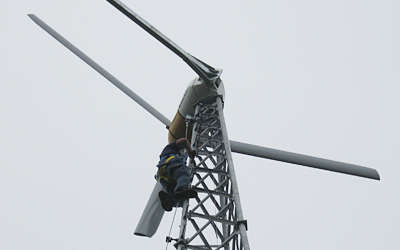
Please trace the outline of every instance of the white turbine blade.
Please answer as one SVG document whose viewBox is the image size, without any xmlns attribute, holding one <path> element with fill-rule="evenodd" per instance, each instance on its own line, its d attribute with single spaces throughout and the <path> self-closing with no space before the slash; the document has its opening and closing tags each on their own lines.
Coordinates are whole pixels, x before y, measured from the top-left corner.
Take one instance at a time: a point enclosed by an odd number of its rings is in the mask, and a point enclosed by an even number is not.
<svg viewBox="0 0 400 250">
<path fill-rule="evenodd" d="M 324 159 L 290 152 L 274 149 L 253 145 L 234 141 L 230 141 L 231 148 L 232 152 L 244 154 L 258 157 L 300 165 L 326 170 L 347 174 L 378 180 L 381 180 L 377 170 L 365 167 L 341 162 Z"/>
<path fill-rule="evenodd" d="M 181 58 L 198 74 L 200 78 L 209 83 L 216 81 L 220 76 L 223 70 L 216 69 L 205 63 L 196 58 L 185 51 L 171 40 L 159 31 L 136 13 L 118 0 L 106 0 L 111 4 L 119 10 L 130 19 L 141 27 L 147 32 L 163 44 Z"/>
<path fill-rule="evenodd" d="M 154 188 L 146 206 L 143 212 L 134 234 L 140 236 L 152 237 L 157 230 L 161 221 L 165 211 L 162 207 L 159 199 L 158 194 L 162 189 L 161 183 L 157 182 Z"/>
<path fill-rule="evenodd" d="M 44 30 L 48 33 L 72 52 L 84 61 L 95 70 L 103 76 L 132 99 L 136 102 L 155 117 L 168 127 L 170 124 L 172 122 L 154 108 L 135 93 L 127 87 L 103 68 L 86 55 L 76 47 L 59 34 L 54 30 L 33 14 L 27 15 L 38 25 Z"/>
</svg>

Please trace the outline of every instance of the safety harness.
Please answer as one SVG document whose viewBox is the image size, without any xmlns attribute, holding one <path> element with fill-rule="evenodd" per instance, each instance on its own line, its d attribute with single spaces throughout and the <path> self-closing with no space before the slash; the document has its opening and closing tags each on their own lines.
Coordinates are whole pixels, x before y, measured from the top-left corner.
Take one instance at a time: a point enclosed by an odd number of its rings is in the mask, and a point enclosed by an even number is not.
<svg viewBox="0 0 400 250">
<path fill-rule="evenodd" d="M 170 154 L 161 158 L 159 163 L 157 166 L 159 169 L 156 176 L 155 176 L 158 182 L 161 182 L 161 179 L 167 182 L 174 184 L 176 184 L 176 180 L 171 177 L 167 172 L 166 170 L 167 166 L 173 162 L 180 161 L 184 164 L 186 165 L 185 162 L 185 157 L 184 159 L 181 155 L 175 154 Z"/>
</svg>

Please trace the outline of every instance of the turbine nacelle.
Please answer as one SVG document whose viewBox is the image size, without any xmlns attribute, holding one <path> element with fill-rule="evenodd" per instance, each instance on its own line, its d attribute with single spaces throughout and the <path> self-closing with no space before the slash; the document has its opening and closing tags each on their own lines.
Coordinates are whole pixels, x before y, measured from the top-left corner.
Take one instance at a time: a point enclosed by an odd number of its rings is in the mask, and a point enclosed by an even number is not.
<svg viewBox="0 0 400 250">
<path fill-rule="evenodd" d="M 224 100 L 225 95 L 225 91 L 223 83 L 221 79 L 219 78 L 213 83 L 210 84 L 199 77 L 197 77 L 189 84 L 185 91 L 177 112 L 169 128 L 169 132 L 168 139 L 169 143 L 170 143 L 180 138 L 188 138 L 190 141 L 191 135 L 191 126 L 186 127 L 186 116 L 193 116 L 195 111 L 194 106 L 200 102 L 204 103 L 213 102 L 216 96 L 220 96 Z"/>
<path fill-rule="evenodd" d="M 200 102 L 207 102 L 207 100 L 216 96 L 221 96 L 224 100 L 225 92 L 224 86 L 222 80 L 218 79 L 217 83 L 209 84 L 204 81 L 201 78 L 197 77 L 189 84 L 180 103 L 178 111 L 184 117 L 188 116 L 193 116 L 195 111 L 194 108 L 195 105 Z"/>
</svg>

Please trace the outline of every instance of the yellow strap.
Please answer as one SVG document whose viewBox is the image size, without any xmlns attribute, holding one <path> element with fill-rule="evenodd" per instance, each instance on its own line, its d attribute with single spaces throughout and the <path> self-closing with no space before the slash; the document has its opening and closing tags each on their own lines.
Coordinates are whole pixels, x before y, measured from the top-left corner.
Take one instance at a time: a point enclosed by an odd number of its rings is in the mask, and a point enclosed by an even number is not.
<svg viewBox="0 0 400 250">
<path fill-rule="evenodd" d="M 167 163 L 171 160 L 175 158 L 175 156 L 171 156 L 164 161 L 163 166 L 159 168 L 157 176 L 158 176 L 158 181 L 161 182 L 161 179 L 165 180 L 167 182 L 172 183 L 176 183 L 175 179 L 172 178 L 166 171 Z"/>
<path fill-rule="evenodd" d="M 161 167 L 158 172 L 158 181 L 161 182 L 161 179 L 165 180 L 167 182 L 172 183 L 176 183 L 175 179 L 172 178 L 166 171 L 166 165 L 162 167 Z"/>
<path fill-rule="evenodd" d="M 171 160 L 175 158 L 175 156 L 173 155 L 168 158 L 167 159 L 164 163 L 167 163 Z"/>
</svg>

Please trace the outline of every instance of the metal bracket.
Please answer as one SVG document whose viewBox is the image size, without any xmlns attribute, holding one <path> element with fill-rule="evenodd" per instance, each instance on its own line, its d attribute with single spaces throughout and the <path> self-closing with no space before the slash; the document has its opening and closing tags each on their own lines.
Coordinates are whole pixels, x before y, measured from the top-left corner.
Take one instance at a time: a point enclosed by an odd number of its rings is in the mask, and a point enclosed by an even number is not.
<svg viewBox="0 0 400 250">
<path fill-rule="evenodd" d="M 198 122 L 200 119 L 197 117 L 195 117 L 188 115 L 185 117 L 186 122 L 188 122 L 192 124 L 195 122 Z"/>
<path fill-rule="evenodd" d="M 235 226 L 236 229 L 239 229 L 240 224 L 244 224 L 247 232 L 248 228 L 247 220 L 242 220 L 240 221 L 236 221 Z"/>
<path fill-rule="evenodd" d="M 186 247 L 188 246 L 187 241 L 186 239 L 180 239 L 182 240 L 177 240 L 177 241 L 174 245 L 175 248 L 178 249 L 179 245 L 182 245 Z"/>
<path fill-rule="evenodd" d="M 173 241 L 176 241 L 177 243 L 178 239 L 175 239 L 169 236 L 166 237 L 166 242 L 169 243 Z"/>
</svg>

